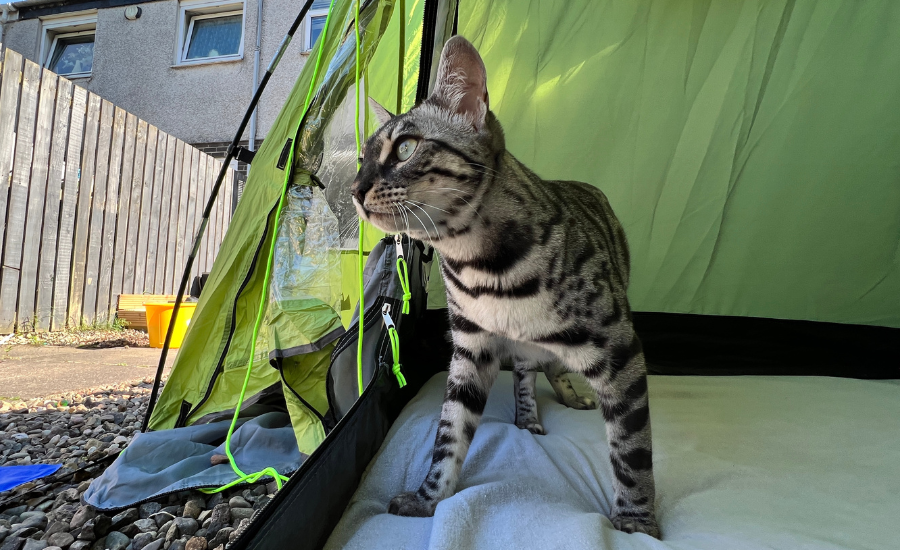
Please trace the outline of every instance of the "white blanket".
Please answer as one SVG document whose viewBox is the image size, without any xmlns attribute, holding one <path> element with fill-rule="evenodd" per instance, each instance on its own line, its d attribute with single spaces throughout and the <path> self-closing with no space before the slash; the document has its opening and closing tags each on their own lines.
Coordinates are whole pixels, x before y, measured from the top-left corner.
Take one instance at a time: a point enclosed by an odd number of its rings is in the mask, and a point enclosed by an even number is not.
<svg viewBox="0 0 900 550">
<path fill-rule="evenodd" d="M 538 399 L 545 437 L 515 428 L 511 374 L 503 371 L 493 389 L 484 416 L 467 457 L 456 494 L 438 505 L 434 518 L 401 518 L 385 513 L 389 500 L 399 492 L 417 489 L 429 466 L 447 374 L 436 375 L 403 411 L 368 470 L 326 548 L 393 549 L 531 548 L 540 549 L 698 549 L 721 550 L 764 549 L 900 549 L 900 383 L 812 377 L 650 377 L 650 389 L 658 518 L 663 535 L 661 542 L 644 535 L 617 532 L 607 518 L 614 492 L 602 418 L 598 411 L 576 411 L 560 406 L 544 376 L 539 376 Z"/>
</svg>

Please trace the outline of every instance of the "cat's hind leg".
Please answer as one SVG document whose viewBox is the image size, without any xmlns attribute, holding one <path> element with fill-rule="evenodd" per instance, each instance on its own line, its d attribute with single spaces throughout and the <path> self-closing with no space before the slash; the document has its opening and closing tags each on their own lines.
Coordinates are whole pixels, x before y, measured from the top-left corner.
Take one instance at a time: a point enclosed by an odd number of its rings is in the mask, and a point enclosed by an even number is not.
<svg viewBox="0 0 900 550">
<path fill-rule="evenodd" d="M 521 429 L 525 429 L 536 435 L 545 435 L 545 431 L 539 420 L 535 392 L 536 374 L 535 369 L 541 368 L 537 363 L 523 360 L 516 360 L 513 371 L 515 401 L 516 399 L 516 412 L 515 425 Z"/>
<path fill-rule="evenodd" d="M 555 361 L 543 363 L 543 369 L 545 374 L 561 403 L 570 408 L 581 410 L 587 410 L 596 409 L 597 405 L 596 401 L 592 397 L 586 396 L 579 396 L 574 389 L 569 377 L 572 373 L 567 372 L 563 365 Z"/>
</svg>

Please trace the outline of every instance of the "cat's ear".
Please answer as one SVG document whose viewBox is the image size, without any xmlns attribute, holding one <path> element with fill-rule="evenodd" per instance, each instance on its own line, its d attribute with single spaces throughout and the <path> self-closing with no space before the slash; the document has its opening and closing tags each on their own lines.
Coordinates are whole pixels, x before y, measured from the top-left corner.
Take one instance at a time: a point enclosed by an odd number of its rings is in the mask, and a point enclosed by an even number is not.
<svg viewBox="0 0 900 550">
<path fill-rule="evenodd" d="M 395 116 L 371 97 L 368 98 L 370 107 L 375 114 L 380 126 L 383 125 L 389 121 Z"/>
<path fill-rule="evenodd" d="M 448 40 L 442 51 L 434 90 L 429 100 L 443 106 L 452 113 L 461 115 L 472 122 L 477 131 L 483 129 L 489 105 L 486 70 L 482 59 L 475 47 L 468 40 L 458 35 Z"/>
</svg>

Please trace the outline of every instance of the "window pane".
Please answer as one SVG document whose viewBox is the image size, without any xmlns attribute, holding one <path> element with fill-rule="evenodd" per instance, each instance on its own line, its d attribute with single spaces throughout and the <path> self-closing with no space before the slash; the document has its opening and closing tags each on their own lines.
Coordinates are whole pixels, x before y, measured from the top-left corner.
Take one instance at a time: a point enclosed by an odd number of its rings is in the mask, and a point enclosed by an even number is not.
<svg viewBox="0 0 900 550">
<path fill-rule="evenodd" d="M 331 4 L 331 0 L 314 0 L 311 8 L 312 10 L 323 9 L 328 9 Z"/>
<path fill-rule="evenodd" d="M 50 70 L 58 74 L 65 75 L 91 72 L 94 46 L 94 35 L 80 37 L 59 39 L 51 58 Z"/>
<path fill-rule="evenodd" d="M 314 46 L 316 42 L 324 27 L 326 20 L 326 16 L 311 17 L 310 32 L 310 47 Z"/>
<path fill-rule="evenodd" d="M 195 59 L 233 55 L 239 52 L 242 28 L 242 15 L 237 15 L 193 20 L 193 30 L 187 54 L 187 59 Z"/>
</svg>

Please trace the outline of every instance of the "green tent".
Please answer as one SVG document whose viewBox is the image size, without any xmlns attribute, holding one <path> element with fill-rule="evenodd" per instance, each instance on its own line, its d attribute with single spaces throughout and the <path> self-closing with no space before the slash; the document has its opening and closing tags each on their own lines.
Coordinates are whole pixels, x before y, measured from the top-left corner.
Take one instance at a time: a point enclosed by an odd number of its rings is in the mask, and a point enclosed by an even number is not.
<svg viewBox="0 0 900 550">
<path fill-rule="evenodd" d="M 892 1 L 645 0 L 638 2 L 514 2 L 510 0 L 371 0 L 360 4 L 360 90 L 355 89 L 354 0 L 333 2 L 329 31 L 312 52 L 311 61 L 321 52 L 322 67 L 313 83 L 314 63 L 307 63 L 277 120 L 252 162 L 249 178 L 167 384 L 150 419 L 150 429 L 162 430 L 231 415 L 243 383 L 283 184 L 313 188 L 320 180 L 339 236 L 338 255 L 325 262 L 334 300 L 269 302 L 246 395 L 249 399 L 283 383 L 301 452 L 312 456 L 271 506 L 234 547 L 275 548 L 291 533 L 290 513 L 315 527 L 311 547 L 323 542 L 399 409 L 417 391 L 418 382 L 401 391 L 389 384 L 389 373 L 373 372 L 364 396 L 326 438 L 327 375 L 333 350 L 352 321 L 358 298 L 355 217 L 347 189 L 355 174 L 354 109 L 368 96 L 402 112 L 427 95 L 441 44 L 456 31 L 472 41 L 485 59 L 493 110 L 505 128 L 508 149 L 539 174 L 553 179 L 586 181 L 603 189 L 626 229 L 633 259 L 630 298 L 652 370 L 675 373 L 709 372 L 724 354 L 743 357 L 718 373 L 834 374 L 867 377 L 897 377 L 897 367 L 880 360 L 900 327 L 900 60 L 900 8 Z M 432 372 L 446 325 L 440 275 L 429 278 L 428 312 L 416 319 L 418 338 L 403 340 L 405 371 L 420 369 L 423 381 Z M 374 130 L 374 119 L 363 106 L 360 124 L 365 134 Z M 370 251 L 383 236 L 369 229 L 363 248 Z M 778 356 L 806 357 L 788 367 Z M 269 368 L 270 360 L 291 368 Z"/>
</svg>

